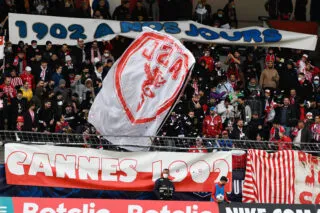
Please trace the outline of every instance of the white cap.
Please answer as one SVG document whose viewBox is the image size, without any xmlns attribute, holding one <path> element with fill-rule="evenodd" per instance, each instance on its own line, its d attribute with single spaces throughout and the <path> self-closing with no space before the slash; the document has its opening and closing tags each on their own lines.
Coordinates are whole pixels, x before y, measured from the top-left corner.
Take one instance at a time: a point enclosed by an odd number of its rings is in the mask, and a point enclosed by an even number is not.
<svg viewBox="0 0 320 213">
<path fill-rule="evenodd" d="M 100 60 L 97 56 L 95 59 L 94 57 L 94 63 L 96 63 L 100 62 Z"/>
<path fill-rule="evenodd" d="M 65 60 L 68 61 L 72 60 L 71 56 L 70 55 L 66 55 Z"/>
<path fill-rule="evenodd" d="M 303 54 L 302 58 L 303 57 L 308 58 L 308 55 L 307 54 Z"/>
<path fill-rule="evenodd" d="M 30 72 L 32 70 L 30 66 L 26 66 L 25 70 L 28 72 Z"/>
</svg>

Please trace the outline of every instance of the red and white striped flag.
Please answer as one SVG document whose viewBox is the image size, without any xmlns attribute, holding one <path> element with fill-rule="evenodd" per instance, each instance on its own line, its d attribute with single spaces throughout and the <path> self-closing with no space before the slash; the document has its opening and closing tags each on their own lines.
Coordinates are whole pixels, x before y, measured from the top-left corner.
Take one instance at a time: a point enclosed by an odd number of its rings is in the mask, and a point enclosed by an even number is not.
<svg viewBox="0 0 320 213">
<path fill-rule="evenodd" d="M 295 197 L 295 151 L 280 151 L 276 153 L 270 154 L 264 151 L 258 150 L 249 150 L 247 157 L 247 162 L 245 179 L 243 189 L 243 202 L 252 203 L 265 203 L 288 204 L 293 204 Z"/>
<path fill-rule="evenodd" d="M 4 58 L 4 42 L 5 44 L 4 40 L 4 36 L 0 36 L 0 60 Z"/>
</svg>

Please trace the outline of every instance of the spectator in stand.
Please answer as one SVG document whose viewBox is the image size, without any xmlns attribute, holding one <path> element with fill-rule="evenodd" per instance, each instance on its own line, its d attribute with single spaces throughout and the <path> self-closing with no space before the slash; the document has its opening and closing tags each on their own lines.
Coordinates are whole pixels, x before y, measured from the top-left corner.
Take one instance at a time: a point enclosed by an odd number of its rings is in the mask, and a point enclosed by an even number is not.
<svg viewBox="0 0 320 213">
<path fill-rule="evenodd" d="M 146 9 L 147 9 L 148 15 L 148 20 L 153 21 L 159 21 L 159 5 L 157 0 L 143 0 L 143 3 Z"/>
<path fill-rule="evenodd" d="M 290 20 L 291 16 L 291 15 L 293 12 L 293 5 L 292 0 L 279 0 L 279 6 L 278 4 L 279 10 L 279 16 L 281 20 Z"/>
<path fill-rule="evenodd" d="M 33 96 L 33 92 L 31 88 L 30 87 L 29 83 L 27 82 L 26 81 L 20 89 L 22 91 L 23 95 L 23 97 L 27 99 L 28 102 L 31 101 L 31 100 Z"/>
<path fill-rule="evenodd" d="M 299 84 L 298 80 L 297 71 L 294 67 L 294 64 L 292 60 L 288 60 L 287 63 L 286 68 L 282 71 L 280 71 L 279 76 L 280 80 L 279 81 L 279 85 L 280 89 L 285 91 L 286 94 L 289 94 L 291 88 L 297 88 Z"/>
<path fill-rule="evenodd" d="M 46 45 L 44 51 L 42 55 L 42 58 L 47 61 L 49 61 L 50 60 L 52 55 L 53 55 L 54 51 L 53 46 L 51 41 L 46 41 Z"/>
<path fill-rule="evenodd" d="M 297 105 L 291 105 L 290 102 L 289 98 L 285 97 L 283 101 L 283 104 L 278 105 L 275 110 L 275 120 L 279 121 L 280 125 L 284 127 L 285 129 L 285 134 L 288 135 L 289 135 L 292 128 L 296 126 L 299 118 L 298 110 L 296 106 Z"/>
<path fill-rule="evenodd" d="M 269 18 L 273 20 L 278 19 L 279 15 L 279 1 L 281 0 L 267 0 L 267 2 L 265 4 L 265 8 L 269 15 Z"/>
<path fill-rule="evenodd" d="M 18 90 L 17 93 L 17 97 L 12 99 L 11 111 L 12 115 L 12 126 L 9 128 L 14 130 L 16 126 L 17 122 L 16 121 L 18 116 L 23 116 L 24 114 L 27 110 L 27 99 L 23 97 L 23 94 L 21 90 Z"/>
<path fill-rule="evenodd" d="M 83 39 L 78 39 L 77 44 L 72 50 L 72 54 L 74 57 L 74 62 L 77 68 L 79 69 L 84 62 L 86 61 L 87 55 L 86 51 L 85 50 L 85 44 Z"/>
<path fill-rule="evenodd" d="M 85 97 L 85 92 L 86 88 L 85 87 L 81 82 L 81 76 L 76 74 L 75 79 L 71 85 L 72 92 L 77 94 L 79 98 L 80 102 L 81 101 L 85 99 L 84 95 Z"/>
<path fill-rule="evenodd" d="M 98 43 L 97 41 L 93 41 L 92 45 L 91 46 L 89 55 L 91 63 L 93 64 L 97 63 L 95 61 L 95 59 L 98 59 L 98 61 L 101 61 L 102 59 L 101 53 L 99 48 Z"/>
<path fill-rule="evenodd" d="M 51 80 L 55 81 L 54 82 L 54 87 L 58 87 L 59 85 L 60 80 L 65 78 L 64 77 L 62 74 L 62 68 L 64 68 L 60 65 L 58 65 L 55 70 L 55 73 L 53 73 Z"/>
<path fill-rule="evenodd" d="M 98 3 L 98 4 L 94 10 L 95 12 L 96 10 L 100 11 L 100 12 L 104 19 L 111 19 L 111 15 L 110 14 L 108 1 L 104 0 L 99 0 Z"/>
<path fill-rule="evenodd" d="M 50 78 L 51 80 L 51 74 L 52 76 L 50 68 L 48 66 L 48 62 L 44 60 L 42 62 L 41 60 L 41 65 L 38 67 L 34 67 L 36 68 L 32 69 L 33 73 L 33 75 L 35 78 L 36 83 L 40 81 L 41 80 L 45 82 L 49 82 Z"/>
<path fill-rule="evenodd" d="M 313 135 L 313 141 L 317 143 L 320 143 L 320 116 L 318 115 L 316 116 L 315 117 L 315 122 L 311 127 L 311 131 Z"/>
<path fill-rule="evenodd" d="M 191 146 L 189 150 L 190 153 L 207 153 L 208 151 L 204 145 L 203 144 L 202 138 L 198 136 L 196 139 L 196 144 L 195 146 Z"/>
<path fill-rule="evenodd" d="M 277 70 L 274 69 L 274 62 L 270 60 L 270 61 L 267 62 L 267 68 L 262 71 L 260 78 L 260 86 L 264 89 L 269 89 L 271 90 L 271 94 L 275 89 L 277 89 L 279 81 L 279 75 L 277 71 Z"/>
<path fill-rule="evenodd" d="M 275 137 L 271 139 L 271 142 L 274 142 L 274 144 L 277 150 L 281 151 L 282 150 L 291 150 L 292 148 L 292 141 L 290 137 L 285 135 L 283 131 L 279 131 L 278 129 L 275 129 Z"/>
<path fill-rule="evenodd" d="M 37 115 L 39 124 L 39 131 L 42 132 L 53 132 L 54 127 L 55 125 L 54 112 L 51 106 L 51 102 L 50 100 L 46 100 L 44 103 L 43 107 L 42 107 L 37 111 Z"/>
<path fill-rule="evenodd" d="M 228 151 L 233 148 L 234 148 L 234 147 L 233 143 L 231 139 L 229 139 L 229 134 L 227 130 L 224 130 L 221 135 L 221 139 L 217 139 L 217 144 L 219 148 L 223 148 L 219 150 L 223 151 Z"/>
<path fill-rule="evenodd" d="M 29 0 L 30 12 L 33 14 L 43 15 L 47 15 L 49 7 L 49 1 L 41 0 Z"/>
<path fill-rule="evenodd" d="M 235 114 L 233 113 L 235 112 L 234 107 L 230 104 L 230 100 L 231 99 L 227 98 L 226 99 L 222 101 L 217 105 L 217 110 L 216 108 L 217 113 L 221 118 L 222 119 L 222 123 L 224 126 L 225 128 L 228 124 L 228 123 L 233 121 L 234 119 Z"/>
<path fill-rule="evenodd" d="M 163 1 L 159 1 L 159 8 L 160 20 L 163 21 L 172 21 L 177 20 L 177 17 L 179 8 L 176 1 L 168 0 L 161 0 Z"/>
<path fill-rule="evenodd" d="M 71 127 L 70 127 L 68 122 L 66 121 L 65 120 L 64 116 L 62 115 L 59 120 L 60 121 L 57 121 L 55 128 L 55 132 L 58 133 L 71 133 L 72 131 Z"/>
<path fill-rule="evenodd" d="M 251 120 L 252 114 L 252 112 L 250 107 L 251 106 L 246 103 L 246 100 L 244 96 L 239 96 L 237 99 L 237 104 L 235 104 L 235 117 L 244 121 L 244 126 L 247 126 Z"/>
<path fill-rule="evenodd" d="M 307 54 L 303 54 L 300 60 L 298 60 L 296 64 L 298 69 L 298 73 L 304 72 L 305 69 L 307 64 L 308 56 Z"/>
<path fill-rule="evenodd" d="M 81 6 L 78 11 L 78 17 L 81 18 L 91 18 L 91 9 L 89 5 L 89 2 L 83 2 L 82 1 Z"/>
<path fill-rule="evenodd" d="M 230 135 L 230 138 L 236 140 L 246 140 L 248 139 L 247 134 L 247 130 L 244 126 L 244 121 L 240 119 L 239 119 L 236 124 L 236 126 L 233 130 Z"/>
<path fill-rule="evenodd" d="M 310 143 L 312 140 L 312 134 L 310 128 L 307 128 L 305 125 L 304 121 L 299 121 L 297 127 L 295 131 L 293 131 L 293 138 L 294 136 L 293 142 L 294 146 L 301 150 L 305 149 L 309 149 L 308 144 L 300 144 L 303 143 Z"/>
<path fill-rule="evenodd" d="M 177 19 L 175 20 L 192 20 L 193 12 L 193 8 L 192 1 L 188 0 L 175 0 L 175 2 L 177 6 L 178 10 L 176 11 L 177 13 Z"/>
<path fill-rule="evenodd" d="M 226 15 L 225 17 L 224 10 L 220 9 L 219 8 L 215 14 L 213 14 L 212 21 L 213 27 L 222 28 L 220 27 L 225 27 L 228 23 L 228 21 Z"/>
<path fill-rule="evenodd" d="M 229 23 L 231 28 L 238 28 L 238 22 L 236 10 L 235 5 L 235 0 L 229 0 L 229 2 L 225 5 L 224 10 L 225 15 L 227 16 L 228 20 Z"/>
<path fill-rule="evenodd" d="M 14 61 L 12 65 L 17 69 L 18 73 L 22 73 L 25 69 L 27 65 L 27 62 L 25 56 L 25 52 L 24 52 L 21 50 L 20 49 L 17 53 L 17 55 L 14 59 Z"/>
<path fill-rule="evenodd" d="M 16 97 L 16 92 L 15 88 L 11 85 L 11 77 L 6 77 L 4 81 L 4 84 L 0 85 L 0 89 L 2 89 L 4 93 L 5 93 L 8 98 L 8 104 L 11 104 L 11 101 L 10 100 Z"/>
<path fill-rule="evenodd" d="M 131 16 L 129 8 L 130 6 L 130 2 L 127 0 L 123 0 L 121 5 L 117 7 L 116 8 L 113 14 L 112 19 L 122 21 L 127 21 L 131 19 Z"/>
<path fill-rule="evenodd" d="M 295 20 L 298 21 L 306 21 L 306 10 L 308 9 L 306 9 L 308 2 L 308 0 L 296 0 L 294 15 Z"/>
<path fill-rule="evenodd" d="M 142 0 L 138 0 L 134 9 L 133 9 L 131 17 L 133 21 L 146 21 L 148 20 L 148 16 L 146 8 L 143 5 Z"/>
<path fill-rule="evenodd" d="M 301 99 L 306 101 L 311 100 L 313 88 L 311 82 L 305 79 L 305 77 L 304 73 L 299 73 L 298 76 L 299 86 L 297 88 L 297 93 L 298 95 Z"/>
<path fill-rule="evenodd" d="M 207 138 L 214 138 L 218 137 L 221 133 L 223 128 L 222 121 L 220 116 L 216 114 L 215 109 L 215 107 L 211 107 L 210 110 L 210 114 L 206 116 L 203 122 L 203 126 L 202 131 L 203 136 Z"/>
<path fill-rule="evenodd" d="M 257 79 L 260 77 L 261 73 L 261 68 L 260 64 L 256 61 L 253 54 L 251 53 L 250 52 L 247 56 L 247 59 L 243 62 L 242 66 L 242 70 L 244 74 L 244 78 L 247 83 L 251 80 L 249 79 Z"/>
<path fill-rule="evenodd" d="M 205 63 L 208 68 L 209 72 L 212 72 L 214 69 L 214 63 L 215 63 L 213 58 L 212 58 L 210 54 L 210 50 L 208 49 L 206 49 L 204 53 L 204 57 L 203 55 L 199 60 L 199 62 L 204 61 L 205 61 Z"/>
<path fill-rule="evenodd" d="M 17 77 L 16 70 L 14 69 L 15 68 L 11 69 L 10 74 L 10 76 L 9 76 L 11 79 L 10 83 L 12 87 L 16 89 L 20 88 L 23 84 L 22 80 L 18 75 Z"/>
<path fill-rule="evenodd" d="M 195 11 L 195 21 L 206 25 L 209 25 L 211 20 L 210 21 L 211 15 L 211 6 L 208 4 L 207 4 L 206 0 L 199 0 L 196 6 Z"/>
</svg>

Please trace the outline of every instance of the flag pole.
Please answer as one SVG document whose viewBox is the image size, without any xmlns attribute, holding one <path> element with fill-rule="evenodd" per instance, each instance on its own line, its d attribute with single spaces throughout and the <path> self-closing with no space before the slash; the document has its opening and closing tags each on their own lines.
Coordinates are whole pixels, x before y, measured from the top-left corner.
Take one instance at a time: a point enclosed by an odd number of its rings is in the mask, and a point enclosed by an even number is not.
<svg viewBox="0 0 320 213">
<path fill-rule="evenodd" d="M 5 69 L 5 50 L 4 52 L 5 46 L 3 49 L 3 62 L 2 73 L 4 73 Z M 5 45 L 5 40 L 7 29 L 6 30 L 5 28 L 3 37 L 4 47 Z"/>
</svg>

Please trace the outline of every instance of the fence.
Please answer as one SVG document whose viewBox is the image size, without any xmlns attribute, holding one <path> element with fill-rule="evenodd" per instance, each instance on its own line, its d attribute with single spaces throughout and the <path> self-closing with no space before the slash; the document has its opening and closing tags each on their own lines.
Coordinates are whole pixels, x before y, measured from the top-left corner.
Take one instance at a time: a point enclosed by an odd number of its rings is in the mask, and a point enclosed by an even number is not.
<svg viewBox="0 0 320 213">
<path fill-rule="evenodd" d="M 137 138 L 149 138 L 151 143 L 149 147 L 134 145 L 113 145 L 101 135 L 93 135 L 84 133 L 82 134 L 71 134 L 49 133 L 21 132 L 11 131 L 0 131 L 0 143 L 4 144 L 7 143 L 40 144 L 48 144 L 62 146 L 101 148 L 108 150 L 126 151 L 126 148 L 131 147 L 141 148 L 142 151 L 161 151 L 182 152 L 186 152 L 197 148 L 190 148 L 196 144 L 196 138 L 182 137 L 175 137 L 153 136 L 146 137 L 134 136 L 111 136 L 115 138 L 120 137 Z M 283 145 L 274 142 L 262 141 L 237 140 L 225 139 L 221 139 L 203 138 L 202 141 L 203 144 L 209 152 L 216 151 L 241 150 L 256 149 L 265 150 L 271 152 L 278 150 L 279 146 L 283 147 Z M 320 153 L 320 144 L 312 142 L 314 143 L 290 143 L 290 147 L 295 150 L 303 150 L 303 151 L 315 154 Z"/>
</svg>

